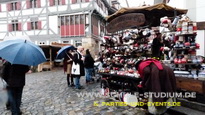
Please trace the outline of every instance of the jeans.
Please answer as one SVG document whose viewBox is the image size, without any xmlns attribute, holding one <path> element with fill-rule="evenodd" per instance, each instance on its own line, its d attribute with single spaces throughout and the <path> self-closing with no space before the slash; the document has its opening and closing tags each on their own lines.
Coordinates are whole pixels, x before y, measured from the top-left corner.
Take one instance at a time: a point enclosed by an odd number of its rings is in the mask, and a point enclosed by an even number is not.
<svg viewBox="0 0 205 115">
<path fill-rule="evenodd" d="M 9 91 L 8 89 L 9 93 L 9 102 L 11 106 L 11 109 L 12 115 L 20 115 L 20 109 L 21 101 L 22 97 L 23 87 L 9 87 Z"/>
<path fill-rule="evenodd" d="M 80 82 L 80 76 L 75 76 L 75 88 L 79 88 L 78 89 L 81 87 Z"/>
<path fill-rule="evenodd" d="M 86 82 L 90 82 L 91 80 L 92 75 L 93 71 L 93 68 L 85 68 L 85 72 Z"/>
</svg>

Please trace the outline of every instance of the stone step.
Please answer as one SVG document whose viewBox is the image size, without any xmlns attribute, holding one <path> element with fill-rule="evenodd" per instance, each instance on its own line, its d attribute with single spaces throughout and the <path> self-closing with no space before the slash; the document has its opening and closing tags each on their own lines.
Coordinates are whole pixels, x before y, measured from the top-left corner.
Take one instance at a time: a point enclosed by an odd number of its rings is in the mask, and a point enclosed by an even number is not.
<svg viewBox="0 0 205 115">
<path fill-rule="evenodd" d="M 167 111 L 165 114 L 166 115 L 204 115 L 205 113 L 205 112 L 196 110 L 194 109 L 189 108 L 181 106 L 177 106 L 179 107 L 175 107 L 171 108 L 168 110 Z"/>
</svg>

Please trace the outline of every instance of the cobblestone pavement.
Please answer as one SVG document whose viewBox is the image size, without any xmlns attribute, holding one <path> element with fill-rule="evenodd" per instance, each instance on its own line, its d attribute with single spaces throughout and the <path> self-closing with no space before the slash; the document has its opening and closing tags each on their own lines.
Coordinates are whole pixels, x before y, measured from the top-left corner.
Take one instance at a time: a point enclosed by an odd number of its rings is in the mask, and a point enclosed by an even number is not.
<svg viewBox="0 0 205 115">
<path fill-rule="evenodd" d="M 27 74 L 26 79 L 26 84 L 24 88 L 22 103 L 21 109 L 23 113 L 23 115 L 123 115 L 121 114 L 131 115 L 135 114 L 136 115 L 144 115 L 145 111 L 139 108 L 134 108 L 126 106 L 94 106 L 94 102 L 96 101 L 101 102 L 108 101 L 110 100 L 102 97 L 90 97 L 86 96 L 82 97 L 78 97 L 77 93 L 82 92 L 99 92 L 100 90 L 100 85 L 101 84 L 97 83 L 87 85 L 86 86 L 84 77 L 81 78 L 81 82 L 85 89 L 79 90 L 76 89 L 72 87 L 67 87 L 66 75 L 64 74 L 62 69 L 55 69 L 55 70 L 36 73 Z M 11 115 L 10 111 L 6 110 L 1 104 L 0 109 L 0 115 Z"/>
</svg>

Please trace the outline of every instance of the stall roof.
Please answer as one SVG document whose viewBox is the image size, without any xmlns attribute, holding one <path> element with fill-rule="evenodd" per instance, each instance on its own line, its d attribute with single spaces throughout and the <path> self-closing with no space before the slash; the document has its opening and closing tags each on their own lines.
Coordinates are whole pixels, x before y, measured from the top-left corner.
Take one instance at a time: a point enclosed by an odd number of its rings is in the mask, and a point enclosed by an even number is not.
<svg viewBox="0 0 205 115">
<path fill-rule="evenodd" d="M 112 21 L 114 19 L 119 16 L 130 13 L 143 13 L 145 16 L 146 20 L 148 19 L 152 20 L 154 18 L 159 20 L 160 18 L 165 16 L 172 17 L 176 15 L 179 15 L 186 14 L 188 10 L 186 9 L 180 9 L 172 7 L 163 3 L 159 3 L 161 4 L 157 4 L 150 6 L 145 6 L 133 8 L 122 8 L 115 13 L 107 17 L 106 18 L 108 22 Z M 154 26 L 159 25 L 159 22 L 157 24 L 153 24 L 156 25 Z"/>
<path fill-rule="evenodd" d="M 68 44 L 58 43 L 53 43 L 50 45 L 40 45 L 41 48 L 50 48 L 48 47 L 53 48 L 60 48 L 64 46 L 70 45 L 72 44 Z"/>
</svg>

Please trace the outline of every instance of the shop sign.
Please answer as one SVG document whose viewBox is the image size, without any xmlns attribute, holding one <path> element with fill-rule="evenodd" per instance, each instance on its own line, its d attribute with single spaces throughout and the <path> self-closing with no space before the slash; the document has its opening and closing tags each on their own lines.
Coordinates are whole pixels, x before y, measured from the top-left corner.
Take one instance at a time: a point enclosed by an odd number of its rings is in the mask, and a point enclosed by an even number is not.
<svg viewBox="0 0 205 115">
<path fill-rule="evenodd" d="M 140 13 L 130 13 L 128 14 L 122 15 L 118 17 L 117 17 L 110 22 L 107 26 L 106 28 L 109 33 L 111 33 L 122 30 L 127 29 L 129 29 L 133 27 L 138 27 L 144 24 L 145 22 L 145 18 L 144 14 Z"/>
</svg>

